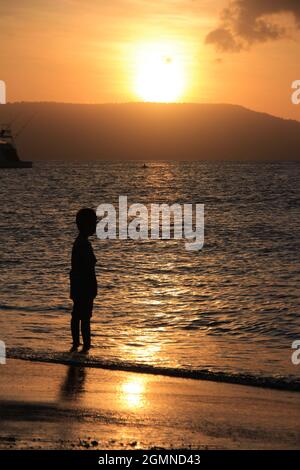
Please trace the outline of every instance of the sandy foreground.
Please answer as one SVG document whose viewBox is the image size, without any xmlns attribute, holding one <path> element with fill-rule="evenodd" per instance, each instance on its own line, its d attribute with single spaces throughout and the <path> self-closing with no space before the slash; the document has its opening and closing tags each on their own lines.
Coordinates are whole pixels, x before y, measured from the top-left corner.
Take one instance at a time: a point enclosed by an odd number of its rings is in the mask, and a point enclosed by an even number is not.
<svg viewBox="0 0 300 470">
<path fill-rule="evenodd" d="M 286 392 L 251 387 L 153 375 L 32 362 L 9 359 L 6 365 L 0 365 L 0 449 L 127 449 L 176 448 L 211 449 L 300 449 L 300 393 Z"/>
</svg>

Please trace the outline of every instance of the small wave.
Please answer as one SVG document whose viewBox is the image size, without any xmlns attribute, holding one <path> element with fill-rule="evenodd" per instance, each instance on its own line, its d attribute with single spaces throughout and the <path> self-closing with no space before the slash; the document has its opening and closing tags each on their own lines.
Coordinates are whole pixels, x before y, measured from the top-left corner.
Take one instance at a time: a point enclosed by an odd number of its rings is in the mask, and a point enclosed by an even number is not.
<svg viewBox="0 0 300 470">
<path fill-rule="evenodd" d="M 5 267 L 11 265 L 20 265 L 24 262 L 22 260 L 16 259 L 18 260 L 10 259 L 5 259 L 7 260 L 2 259 L 1 261 L 0 259 L 0 267 L 3 266 Z"/>
<path fill-rule="evenodd" d="M 93 368 L 97 368 L 149 374 L 210 381 L 251 386 L 280 390 L 300 392 L 300 380 L 293 377 L 259 376 L 242 373 L 232 373 L 212 371 L 208 369 L 202 369 L 198 370 L 183 368 L 167 368 L 144 364 L 129 363 L 127 362 L 102 360 L 92 356 L 88 357 L 77 354 L 71 354 L 66 352 L 58 353 L 48 351 L 44 352 L 40 351 L 36 353 L 30 349 L 20 348 L 16 349 L 7 349 L 7 357 L 10 358 L 35 362 L 52 363 L 66 365 L 70 365 Z"/>
<path fill-rule="evenodd" d="M 49 307 L 43 306 L 34 307 L 26 306 L 22 306 L 4 305 L 0 305 L 0 311 L 3 310 L 19 311 L 32 312 L 39 312 L 41 313 L 51 311 L 51 312 L 58 311 L 70 311 L 70 308 L 66 306 L 47 306 Z"/>
</svg>

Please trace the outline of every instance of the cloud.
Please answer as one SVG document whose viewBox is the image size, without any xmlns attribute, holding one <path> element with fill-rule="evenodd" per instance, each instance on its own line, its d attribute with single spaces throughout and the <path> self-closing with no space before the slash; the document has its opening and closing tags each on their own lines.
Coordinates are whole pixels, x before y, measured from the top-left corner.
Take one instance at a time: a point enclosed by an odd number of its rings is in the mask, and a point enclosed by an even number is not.
<svg viewBox="0 0 300 470">
<path fill-rule="evenodd" d="M 278 16 L 274 20 L 274 15 L 278 15 L 288 13 L 293 15 L 296 23 L 296 27 L 300 29 L 300 0 L 230 0 L 229 5 L 221 11 L 220 25 L 206 36 L 205 43 L 214 45 L 219 51 L 238 52 L 248 48 L 256 43 L 262 43 L 271 40 L 277 40 L 287 36 L 287 32 L 285 27 L 281 25 Z"/>
</svg>

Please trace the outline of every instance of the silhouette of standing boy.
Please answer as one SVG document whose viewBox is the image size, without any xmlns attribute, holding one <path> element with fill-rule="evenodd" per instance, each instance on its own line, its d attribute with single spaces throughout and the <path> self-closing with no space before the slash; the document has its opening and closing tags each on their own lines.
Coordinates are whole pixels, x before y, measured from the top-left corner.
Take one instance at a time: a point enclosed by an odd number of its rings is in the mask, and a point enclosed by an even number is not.
<svg viewBox="0 0 300 470">
<path fill-rule="evenodd" d="M 80 344 L 80 322 L 81 324 L 81 331 L 83 343 L 82 353 L 87 353 L 91 347 L 90 330 L 90 320 L 92 316 L 93 302 L 97 294 L 97 283 L 95 269 L 96 259 L 91 244 L 87 238 L 95 233 L 97 220 L 95 211 L 93 209 L 86 208 L 79 210 L 76 216 L 76 222 L 79 232 L 73 246 L 72 253 L 70 277 L 70 296 L 73 301 L 73 306 L 71 322 L 71 329 L 73 341 L 73 345 L 70 352 L 76 352 Z"/>
</svg>

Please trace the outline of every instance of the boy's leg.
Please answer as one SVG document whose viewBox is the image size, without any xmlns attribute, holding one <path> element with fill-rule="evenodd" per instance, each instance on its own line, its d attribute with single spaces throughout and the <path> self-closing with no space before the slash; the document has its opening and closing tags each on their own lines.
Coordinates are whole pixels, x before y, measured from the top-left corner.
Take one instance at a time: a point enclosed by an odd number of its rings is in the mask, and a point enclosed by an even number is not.
<svg viewBox="0 0 300 470">
<path fill-rule="evenodd" d="M 71 323 L 71 330 L 73 342 L 73 347 L 79 347 L 80 343 L 79 328 L 80 319 L 79 318 L 78 306 L 76 302 L 74 302 L 72 314 Z"/>
<path fill-rule="evenodd" d="M 73 346 L 75 347 L 79 347 L 80 343 L 79 332 L 79 324 L 80 320 L 77 317 L 73 316 L 72 315 L 71 322 L 71 329 L 73 342 Z"/>
<path fill-rule="evenodd" d="M 90 320 L 92 315 L 93 305 L 93 298 L 87 298 L 89 299 L 85 299 L 85 300 L 82 312 L 81 321 L 81 335 L 82 333 L 83 343 L 84 349 L 90 349 L 91 345 L 91 339 Z"/>
<path fill-rule="evenodd" d="M 81 320 L 81 330 L 83 341 L 83 345 L 84 349 L 90 349 L 91 343 L 90 321 L 90 317 L 89 317 Z"/>
</svg>

